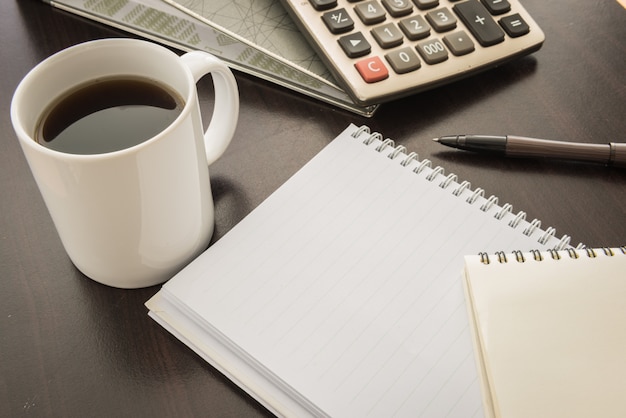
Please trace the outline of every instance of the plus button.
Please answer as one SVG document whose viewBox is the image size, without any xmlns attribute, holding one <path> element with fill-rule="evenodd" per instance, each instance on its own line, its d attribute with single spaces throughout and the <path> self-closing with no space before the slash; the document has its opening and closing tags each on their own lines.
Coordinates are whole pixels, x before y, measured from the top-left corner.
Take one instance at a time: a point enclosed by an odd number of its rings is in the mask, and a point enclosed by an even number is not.
<svg viewBox="0 0 626 418">
<path fill-rule="evenodd" d="M 482 47 L 486 47 L 494 45 L 504 41 L 505 37 L 505 33 L 500 26 L 491 16 L 489 12 L 485 7 L 482 2 L 493 1 L 495 0 L 468 0 L 460 2 L 456 2 L 452 9 L 459 17 L 476 38 Z"/>
</svg>

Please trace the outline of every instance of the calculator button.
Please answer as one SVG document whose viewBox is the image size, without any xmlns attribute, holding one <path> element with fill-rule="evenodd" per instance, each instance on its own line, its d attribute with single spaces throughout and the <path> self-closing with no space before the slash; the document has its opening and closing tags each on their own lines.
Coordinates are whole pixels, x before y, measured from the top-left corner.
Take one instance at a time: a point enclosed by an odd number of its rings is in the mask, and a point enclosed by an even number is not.
<svg viewBox="0 0 626 418">
<path fill-rule="evenodd" d="M 467 54 L 475 50 L 474 44 L 468 34 L 464 31 L 458 31 L 445 36 L 444 36 L 443 40 L 446 45 L 455 56 L 459 56 Z"/>
<path fill-rule="evenodd" d="M 382 0 L 382 4 L 393 17 L 399 17 L 404 16 L 410 13 L 413 9 L 412 5 L 409 0 Z"/>
<path fill-rule="evenodd" d="M 530 29 L 528 25 L 519 14 L 514 14 L 509 16 L 503 17 L 499 22 L 509 36 L 513 37 L 517 37 L 522 36 L 528 33 Z"/>
<path fill-rule="evenodd" d="M 406 47 L 398 50 L 393 51 L 385 55 L 386 60 L 387 60 L 395 72 L 399 74 L 407 73 L 415 70 L 420 69 L 421 63 L 417 55 L 411 47 Z"/>
<path fill-rule="evenodd" d="M 416 45 L 417 51 L 427 64 L 436 64 L 444 61 L 448 59 L 448 55 L 447 51 L 442 42 L 438 39 L 428 39 L 421 42 Z"/>
<path fill-rule="evenodd" d="M 457 4 L 452 8 L 482 46 L 490 46 L 504 41 L 504 33 L 497 23 L 493 19 L 485 7 L 476 0 L 469 0 L 462 3 Z"/>
<path fill-rule="evenodd" d="M 399 26 L 407 37 L 408 38 L 413 41 L 425 38 L 430 35 L 430 28 L 422 16 L 418 15 L 412 17 L 406 18 L 399 21 Z"/>
<path fill-rule="evenodd" d="M 426 18 L 436 32 L 442 32 L 450 30 L 456 28 L 457 20 L 448 8 L 441 8 L 430 12 L 426 13 Z"/>
<path fill-rule="evenodd" d="M 309 1 L 316 10 L 326 10 L 337 6 L 337 0 L 309 0 Z"/>
<path fill-rule="evenodd" d="M 376 56 L 361 60 L 354 65 L 358 71 L 365 82 L 370 83 L 374 83 L 386 79 L 389 75 L 388 70 L 380 58 Z"/>
<path fill-rule="evenodd" d="M 370 25 L 382 22 L 386 19 L 386 14 L 384 10 L 377 1 L 368 1 L 356 5 L 355 8 L 356 13 L 364 24 Z"/>
<path fill-rule="evenodd" d="M 350 17 L 346 11 L 343 7 L 342 9 L 335 10 L 327 12 L 322 15 L 322 19 L 328 28 L 333 34 L 337 34 L 347 32 L 354 28 L 354 21 Z"/>
<path fill-rule="evenodd" d="M 413 0 L 415 4 L 420 10 L 424 10 L 429 9 L 435 7 L 439 5 L 439 0 Z"/>
<path fill-rule="evenodd" d="M 505 13 L 511 10 L 510 3 L 506 0 L 481 0 L 484 6 L 489 10 L 491 14 L 497 15 Z"/>
<path fill-rule="evenodd" d="M 365 38 L 361 32 L 355 32 L 344 36 L 338 39 L 340 45 L 348 57 L 353 58 L 359 57 L 368 54 L 371 50 L 371 46 Z"/>
<path fill-rule="evenodd" d="M 388 49 L 402 44 L 403 40 L 403 36 L 399 29 L 392 23 L 388 23 L 374 28 L 371 32 L 374 38 L 380 46 L 382 48 Z"/>
</svg>

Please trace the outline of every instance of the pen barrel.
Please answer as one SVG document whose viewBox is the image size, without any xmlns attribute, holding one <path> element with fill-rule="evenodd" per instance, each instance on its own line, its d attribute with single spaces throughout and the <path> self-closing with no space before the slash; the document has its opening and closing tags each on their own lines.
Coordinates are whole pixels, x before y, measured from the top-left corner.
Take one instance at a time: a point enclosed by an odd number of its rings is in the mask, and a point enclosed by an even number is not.
<svg viewBox="0 0 626 418">
<path fill-rule="evenodd" d="M 625 144 L 599 144 L 577 143 L 546 140 L 513 136 L 508 136 L 506 155 L 513 157 L 525 157 L 552 158 L 608 164 L 612 163 L 623 166 L 626 161 L 626 149 Z"/>
<path fill-rule="evenodd" d="M 622 167 L 626 167 L 626 143 L 610 143 L 611 157 L 611 164 L 615 166 Z"/>
</svg>

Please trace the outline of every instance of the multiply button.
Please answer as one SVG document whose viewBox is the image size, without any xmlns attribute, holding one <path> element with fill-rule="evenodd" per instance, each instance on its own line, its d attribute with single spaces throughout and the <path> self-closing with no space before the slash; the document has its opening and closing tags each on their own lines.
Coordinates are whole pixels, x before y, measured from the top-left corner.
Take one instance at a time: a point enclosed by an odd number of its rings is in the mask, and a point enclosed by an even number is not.
<svg viewBox="0 0 626 418">
<path fill-rule="evenodd" d="M 487 47 L 504 41 L 504 33 L 500 27 L 493 19 L 485 7 L 476 0 L 470 0 L 456 5 L 452 7 L 455 12 L 476 38 L 481 45 Z"/>
</svg>

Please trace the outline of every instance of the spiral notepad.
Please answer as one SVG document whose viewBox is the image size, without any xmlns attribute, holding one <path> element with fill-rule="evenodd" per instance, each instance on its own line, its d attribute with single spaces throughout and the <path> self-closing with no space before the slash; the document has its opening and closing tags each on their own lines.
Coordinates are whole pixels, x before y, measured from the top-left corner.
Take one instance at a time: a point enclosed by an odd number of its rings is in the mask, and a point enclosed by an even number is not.
<svg viewBox="0 0 626 418">
<path fill-rule="evenodd" d="M 503 252 L 466 257 L 465 277 L 468 305 L 471 315 L 486 410 L 488 416 L 513 418 L 518 417 L 626 417 L 626 248 L 613 248 L 555 251 Z"/>
<path fill-rule="evenodd" d="M 541 228 L 539 221 L 526 221 L 524 211 L 514 213 L 510 204 L 499 204 L 496 197 L 485 198 L 483 190 L 444 172 L 377 133 L 351 125 L 221 239 L 165 285 L 147 304 L 151 316 L 278 416 L 382 417 L 387 416 L 480 416 L 484 414 L 461 277 L 464 255 L 501 250 L 562 249 L 568 247 L 568 236 L 558 239 L 553 228 Z"/>
</svg>

